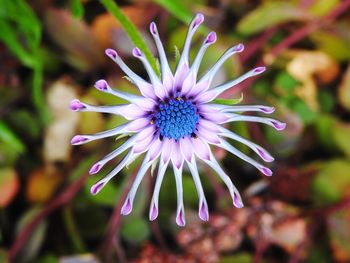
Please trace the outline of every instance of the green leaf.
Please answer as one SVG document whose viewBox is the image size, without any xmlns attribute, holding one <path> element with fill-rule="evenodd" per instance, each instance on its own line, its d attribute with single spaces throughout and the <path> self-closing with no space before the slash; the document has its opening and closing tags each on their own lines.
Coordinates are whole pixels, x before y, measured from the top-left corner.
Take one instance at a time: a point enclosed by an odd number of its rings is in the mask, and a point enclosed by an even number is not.
<svg viewBox="0 0 350 263">
<path fill-rule="evenodd" d="M 244 34 L 249 35 L 262 31 L 265 29 L 275 25 L 289 21 L 298 20 L 305 20 L 308 16 L 305 12 L 298 8 L 290 2 L 274 1 L 270 1 L 264 3 L 244 17 L 238 24 L 238 31 Z"/>
<path fill-rule="evenodd" d="M 224 105 L 233 105 L 241 103 L 243 100 L 243 94 L 242 92 L 240 98 L 234 99 L 229 99 L 217 98 L 213 100 L 214 103 Z"/>
<path fill-rule="evenodd" d="M 41 32 L 42 30 L 40 22 L 26 1 L 20 0 L 6 1 L 8 0 L 0 0 L 0 4 L 1 8 L 0 13 L 0 39 L 18 59 L 24 65 L 32 69 L 33 70 L 32 91 L 33 101 L 43 121 L 48 121 L 48 113 L 44 101 L 42 89 L 43 72 L 42 65 L 42 61 L 39 48 L 41 39 Z"/>
<path fill-rule="evenodd" d="M 304 101 L 298 98 L 296 98 L 292 101 L 291 106 L 292 110 L 294 110 L 299 116 L 302 121 L 307 125 L 311 124 L 315 122 L 317 118 L 317 113 L 312 110 Z"/>
<path fill-rule="evenodd" d="M 222 258 L 222 259 L 217 262 L 219 263 L 229 263 L 233 262 L 242 263 L 249 263 L 253 261 L 253 259 L 251 255 L 247 253 L 241 253 L 234 255 L 230 256 L 226 256 Z"/>
<path fill-rule="evenodd" d="M 120 197 L 120 188 L 111 182 L 105 185 L 102 191 L 97 195 L 91 195 L 90 190 L 91 186 L 97 181 L 96 178 L 92 178 L 94 179 L 89 179 L 84 188 L 87 197 L 88 197 L 90 201 L 96 204 L 110 207 L 114 207 L 115 205 L 118 201 Z"/>
<path fill-rule="evenodd" d="M 34 138 L 38 138 L 42 136 L 40 122 L 35 114 L 33 114 L 29 111 L 25 109 L 20 109 L 16 111 L 13 111 L 9 117 L 9 122 L 14 129 L 20 132 L 20 134 L 25 135 L 32 139 Z"/>
<path fill-rule="evenodd" d="M 57 257 L 53 254 L 47 254 L 41 257 L 40 258 L 37 262 L 38 263 L 59 263 L 59 261 Z"/>
<path fill-rule="evenodd" d="M 318 137 L 318 142 L 328 150 L 330 151 L 334 150 L 334 141 L 333 137 L 331 133 L 332 128 L 336 123 L 336 121 L 331 115 L 321 114 L 318 117 L 316 123 L 315 121 L 315 126 L 316 134 Z"/>
<path fill-rule="evenodd" d="M 334 7 L 338 5 L 341 0 L 317 0 L 316 2 L 315 0 L 309 9 L 309 11 L 313 14 L 319 16 L 323 16 L 329 13 Z"/>
<path fill-rule="evenodd" d="M 323 164 L 318 172 L 314 178 L 312 185 L 313 192 L 312 197 L 315 201 L 315 203 L 319 204 L 330 203 L 335 202 L 341 199 L 347 192 L 350 186 L 350 178 L 349 174 L 350 168 L 350 162 L 345 159 L 338 159 L 329 161 Z"/>
<path fill-rule="evenodd" d="M 72 182 L 77 179 L 84 174 L 86 174 L 88 169 L 92 166 L 95 161 L 96 161 L 97 157 L 96 155 L 91 155 L 82 160 L 75 168 L 71 173 L 69 176 L 69 181 Z"/>
<path fill-rule="evenodd" d="M 299 83 L 297 80 L 287 73 L 283 71 L 280 73 L 278 73 L 278 74 L 275 81 L 275 85 L 281 88 L 286 92 L 289 94 L 293 93 L 295 88 L 297 87 Z"/>
<path fill-rule="evenodd" d="M 4 122 L 0 121 L 0 142 L 2 142 L 9 145 L 12 149 L 14 151 L 20 154 L 21 152 L 22 154 L 25 150 L 25 146 L 21 141 Z"/>
<path fill-rule="evenodd" d="M 350 158 L 350 124 L 343 123 L 339 121 L 333 125 L 331 129 L 333 137 L 334 142 L 339 150 L 340 150 L 346 155 Z"/>
<path fill-rule="evenodd" d="M 149 223 L 144 220 L 146 219 L 140 218 L 130 218 L 126 220 L 125 220 L 121 228 L 121 236 L 128 242 L 134 244 L 139 244 L 147 240 L 150 235 Z"/>
<path fill-rule="evenodd" d="M 157 68 L 155 59 L 151 52 L 147 46 L 147 45 L 140 34 L 137 30 L 135 26 L 130 20 L 122 11 L 117 4 L 117 3 L 112 0 L 101 0 L 101 2 L 107 10 L 110 13 L 118 20 L 125 31 L 128 35 L 131 40 L 135 45 L 137 47 L 143 52 L 146 58 L 147 58 L 153 69 L 159 76 L 161 74 L 160 73 Z"/>
<path fill-rule="evenodd" d="M 324 31 L 317 31 L 310 36 L 312 40 L 318 47 L 320 49 L 328 54 L 338 61 L 348 61 L 350 58 L 350 51 L 349 47 L 350 41 L 340 34 L 337 34 L 337 32 L 332 32 L 332 33 Z"/>
<path fill-rule="evenodd" d="M 8 259 L 7 252 L 6 250 L 0 249 L 0 262 L 7 263 L 9 263 Z"/>
<path fill-rule="evenodd" d="M 320 90 L 318 94 L 318 99 L 321 106 L 322 104 L 322 111 L 325 112 L 331 112 L 335 105 L 335 99 L 332 93 L 328 91 L 324 90 Z"/>
<path fill-rule="evenodd" d="M 184 201 L 188 206 L 189 207 L 196 207 L 198 203 L 198 198 L 196 189 L 192 177 L 188 176 L 183 176 L 183 185 Z"/>
<path fill-rule="evenodd" d="M 185 6 L 182 5 L 180 1 L 166 0 L 155 0 L 155 2 L 164 8 L 175 17 L 187 24 L 190 22 L 193 16 L 192 12 L 188 10 Z"/>
<path fill-rule="evenodd" d="M 81 0 L 71 0 L 70 3 L 70 5 L 71 11 L 74 17 L 78 18 L 82 18 L 84 14 L 84 7 Z"/>
</svg>

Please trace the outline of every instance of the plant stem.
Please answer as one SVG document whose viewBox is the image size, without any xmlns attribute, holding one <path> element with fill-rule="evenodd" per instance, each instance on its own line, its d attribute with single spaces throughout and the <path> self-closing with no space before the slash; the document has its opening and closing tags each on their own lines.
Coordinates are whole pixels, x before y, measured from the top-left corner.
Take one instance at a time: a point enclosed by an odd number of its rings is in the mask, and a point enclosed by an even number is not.
<svg viewBox="0 0 350 263">
<path fill-rule="evenodd" d="M 86 251 L 85 246 L 82 240 L 80 235 L 73 217 L 72 209 L 71 205 L 67 204 L 63 209 L 63 219 L 68 233 L 73 245 L 74 249 L 75 252 L 80 253 Z"/>
<path fill-rule="evenodd" d="M 101 2 L 109 13 L 113 15 L 120 23 L 123 28 L 128 35 L 131 40 L 135 45 L 137 47 L 143 52 L 151 65 L 153 69 L 156 73 L 158 76 L 160 73 L 158 67 L 157 69 L 156 61 L 153 55 L 145 42 L 135 26 L 130 20 L 127 16 L 126 17 L 120 8 L 117 4 L 117 3 L 112 0 L 101 0 Z"/>
</svg>

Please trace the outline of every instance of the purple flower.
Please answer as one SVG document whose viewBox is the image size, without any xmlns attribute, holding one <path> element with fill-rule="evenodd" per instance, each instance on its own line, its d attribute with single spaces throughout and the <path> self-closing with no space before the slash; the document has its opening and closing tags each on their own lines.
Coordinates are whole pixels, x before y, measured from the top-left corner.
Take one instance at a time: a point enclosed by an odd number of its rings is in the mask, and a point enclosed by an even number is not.
<svg viewBox="0 0 350 263">
<path fill-rule="evenodd" d="M 227 50 L 209 71 L 197 80 L 198 70 L 204 54 L 207 48 L 216 41 L 216 32 L 210 32 L 204 41 L 196 57 L 190 66 L 189 59 L 189 53 L 191 40 L 195 32 L 204 20 L 203 14 L 197 14 L 194 18 L 189 27 L 182 53 L 174 75 L 170 68 L 155 23 L 150 23 L 150 30 L 158 50 L 161 67 L 161 76 L 160 80 L 139 48 L 134 48 L 132 54 L 142 62 L 148 74 L 150 81 L 146 81 L 132 71 L 121 59 L 115 50 L 107 49 L 106 54 L 117 64 L 139 89 L 141 96 L 135 95 L 112 89 L 105 80 L 98 80 L 95 85 L 97 89 L 128 101 L 129 104 L 99 107 L 86 104 L 77 100 L 71 101 L 71 109 L 75 111 L 93 111 L 120 115 L 130 121 L 110 130 L 91 135 L 76 135 L 70 143 L 77 145 L 99 139 L 126 133 L 134 134 L 118 148 L 93 165 L 89 174 L 97 174 L 106 163 L 126 151 L 126 155 L 120 162 L 108 175 L 92 186 L 91 193 L 95 195 L 120 171 L 128 164 L 145 152 L 144 159 L 123 205 L 121 211 L 122 215 L 128 215 L 132 210 L 134 197 L 142 179 L 151 165 L 159 159 L 158 170 L 149 215 L 150 220 L 156 219 L 158 215 L 158 200 L 160 189 L 165 172 L 169 165 L 173 166 L 175 176 L 177 192 L 177 208 L 176 223 L 180 226 L 185 226 L 185 214 L 183 201 L 182 172 L 185 162 L 192 175 L 199 197 L 199 217 L 205 221 L 209 220 L 208 207 L 197 168 L 196 159 L 201 160 L 212 168 L 221 178 L 229 189 L 234 205 L 239 208 L 244 207 L 240 195 L 230 178 L 219 165 L 211 150 L 210 145 L 220 147 L 235 155 L 254 166 L 265 175 L 272 176 L 272 171 L 232 146 L 226 139 L 232 139 L 244 144 L 250 148 L 266 162 L 275 160 L 266 150 L 221 126 L 226 123 L 240 121 L 264 123 L 273 127 L 277 130 L 283 130 L 286 125 L 276 120 L 270 118 L 241 115 L 240 112 L 261 112 L 267 114 L 274 112 L 274 107 L 256 105 L 252 106 L 246 105 L 237 106 L 216 104 L 212 101 L 225 91 L 248 78 L 259 74 L 265 71 L 265 67 L 258 67 L 233 80 L 215 87 L 210 87 L 213 79 L 221 66 L 230 56 L 243 51 L 244 46 L 239 44 Z"/>
</svg>

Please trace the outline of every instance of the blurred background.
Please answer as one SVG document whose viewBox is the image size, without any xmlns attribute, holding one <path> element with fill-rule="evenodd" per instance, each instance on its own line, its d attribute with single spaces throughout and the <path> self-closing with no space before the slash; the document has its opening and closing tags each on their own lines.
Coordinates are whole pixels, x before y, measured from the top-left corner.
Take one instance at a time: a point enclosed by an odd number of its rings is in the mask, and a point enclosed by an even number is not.
<svg viewBox="0 0 350 263">
<path fill-rule="evenodd" d="M 75 262 L 279 262 L 350 262 L 350 0 L 292 0 L 286 1 L 264 0 L 191 0 L 98 1 L 88 0 L 0 0 L 0 262 L 70 263 Z M 113 139 L 101 140 L 74 148 L 69 143 L 73 135 L 93 133 L 114 127 L 125 121 L 117 116 L 108 116 L 97 113 L 76 113 L 68 110 L 69 102 L 75 98 L 95 105 L 114 105 L 122 102 L 93 89 L 95 80 L 106 78 L 116 88 L 136 93 L 137 89 L 124 78 L 121 70 L 103 55 L 106 48 L 115 48 L 131 68 L 146 77 L 144 68 L 130 55 L 134 45 L 129 37 L 140 34 L 156 57 L 155 48 L 147 27 L 151 21 L 156 21 L 171 64 L 175 66 L 177 49 L 181 51 L 188 23 L 196 12 L 201 12 L 206 16 L 205 25 L 194 37 L 191 56 L 195 55 L 208 31 L 213 29 L 218 35 L 218 42 L 207 50 L 201 72 L 205 71 L 228 48 L 238 43 L 245 43 L 245 52 L 229 60 L 216 78 L 217 83 L 233 78 L 257 65 L 266 65 L 268 69 L 263 75 L 248 81 L 224 94 L 225 99 L 237 99 L 244 95 L 243 104 L 262 104 L 277 107 L 273 117 L 287 123 L 287 129 L 281 133 L 257 124 L 234 124 L 230 129 L 268 149 L 277 158 L 270 166 L 275 175 L 266 179 L 249 165 L 217 149 L 215 154 L 242 194 L 245 208 L 234 208 L 226 188 L 215 174 L 203 164 L 199 166 L 210 210 L 210 222 L 204 223 L 197 218 L 198 199 L 192 179 L 186 171 L 183 180 L 187 224 L 185 228 L 178 228 L 174 222 L 176 206 L 175 184 L 171 170 L 166 174 L 160 196 L 160 217 L 154 222 L 148 222 L 149 203 L 154 181 L 153 176 L 146 176 L 136 197 L 133 213 L 126 217 L 120 217 L 120 208 L 139 160 L 116 176 L 97 196 L 90 195 L 90 187 L 114 166 L 109 166 L 96 176 L 88 177 L 87 172 L 93 163 L 115 148 L 120 142 Z M 256 158 L 248 148 L 237 144 L 238 149 Z"/>
</svg>

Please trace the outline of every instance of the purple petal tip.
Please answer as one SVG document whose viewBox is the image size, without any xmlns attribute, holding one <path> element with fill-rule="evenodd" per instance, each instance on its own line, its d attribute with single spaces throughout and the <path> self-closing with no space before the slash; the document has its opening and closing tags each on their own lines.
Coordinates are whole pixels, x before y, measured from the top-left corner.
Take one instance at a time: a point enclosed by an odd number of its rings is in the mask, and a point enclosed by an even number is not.
<svg viewBox="0 0 350 263">
<path fill-rule="evenodd" d="M 272 176 L 273 172 L 268 168 L 267 167 L 263 167 L 263 169 L 262 167 L 260 171 L 265 175 L 268 176 Z"/>
<path fill-rule="evenodd" d="M 286 127 L 286 123 L 284 123 L 276 121 L 272 121 L 271 123 L 272 123 L 276 130 L 280 131 L 285 129 Z"/>
<path fill-rule="evenodd" d="M 268 154 L 265 150 L 259 149 L 257 149 L 259 155 L 263 160 L 267 162 L 271 162 L 274 161 L 274 158 Z"/>
<path fill-rule="evenodd" d="M 114 59 L 118 56 L 117 52 L 113 49 L 106 49 L 105 52 L 106 55 L 113 59 Z"/>
<path fill-rule="evenodd" d="M 266 69 L 266 67 L 258 67 L 253 70 L 253 71 L 255 74 L 259 74 L 264 72 Z"/>
<path fill-rule="evenodd" d="M 207 37 L 205 42 L 206 44 L 210 44 L 216 42 L 217 38 L 217 36 L 215 32 L 210 32 Z"/>
<path fill-rule="evenodd" d="M 237 45 L 234 47 L 234 50 L 237 52 L 242 52 L 244 49 L 244 45 L 241 43 Z"/>
<path fill-rule="evenodd" d="M 176 224 L 181 227 L 185 226 L 185 221 L 183 211 L 183 210 L 182 208 L 176 217 Z"/>
<path fill-rule="evenodd" d="M 236 208 L 242 208 L 244 206 L 241 200 L 237 194 L 234 194 L 234 198 L 233 203 Z"/>
<path fill-rule="evenodd" d="M 71 143 L 72 145 L 76 145 L 84 142 L 89 139 L 81 135 L 77 135 L 75 136 L 71 139 Z"/>
<path fill-rule="evenodd" d="M 101 91 L 105 91 L 108 90 L 108 83 L 104 80 L 99 80 L 95 83 L 94 87 L 95 85 L 95 88 Z"/>
<path fill-rule="evenodd" d="M 208 208 L 205 202 L 202 202 L 200 206 L 199 212 L 199 216 L 201 220 L 206 221 L 210 220 L 209 219 L 209 215 Z"/>
<path fill-rule="evenodd" d="M 154 35 L 158 34 L 157 33 L 157 30 L 155 22 L 151 22 L 150 25 L 150 32 Z"/>
<path fill-rule="evenodd" d="M 195 16 L 194 21 L 193 28 L 197 27 L 198 26 L 202 23 L 203 23 L 204 19 L 204 15 L 201 13 L 199 13 Z"/>
<path fill-rule="evenodd" d="M 105 183 L 103 182 L 99 182 L 97 183 L 91 187 L 90 191 L 92 195 L 96 195 L 103 187 Z"/>
<path fill-rule="evenodd" d="M 99 163 L 97 163 L 93 165 L 89 171 L 89 174 L 92 175 L 98 173 L 102 167 L 103 166 Z"/>
<path fill-rule="evenodd" d="M 132 209 L 132 207 L 130 197 L 128 197 L 123 206 L 121 210 L 121 214 L 123 215 L 127 215 L 131 213 Z"/>
<path fill-rule="evenodd" d="M 260 110 L 265 113 L 268 114 L 270 114 L 274 112 L 275 110 L 275 108 L 273 107 L 263 106 L 265 107 L 260 107 Z"/>
<path fill-rule="evenodd" d="M 70 109 L 73 111 L 78 111 L 83 109 L 86 108 L 78 99 L 75 99 L 71 101 L 70 105 Z"/>
<path fill-rule="evenodd" d="M 133 48 L 132 52 L 133 56 L 137 57 L 141 57 L 142 55 L 141 50 L 139 48 L 135 47 L 136 48 Z"/>
<path fill-rule="evenodd" d="M 158 215 L 158 210 L 155 204 L 153 202 L 152 207 L 150 213 L 149 219 L 152 221 L 156 219 Z"/>
</svg>

